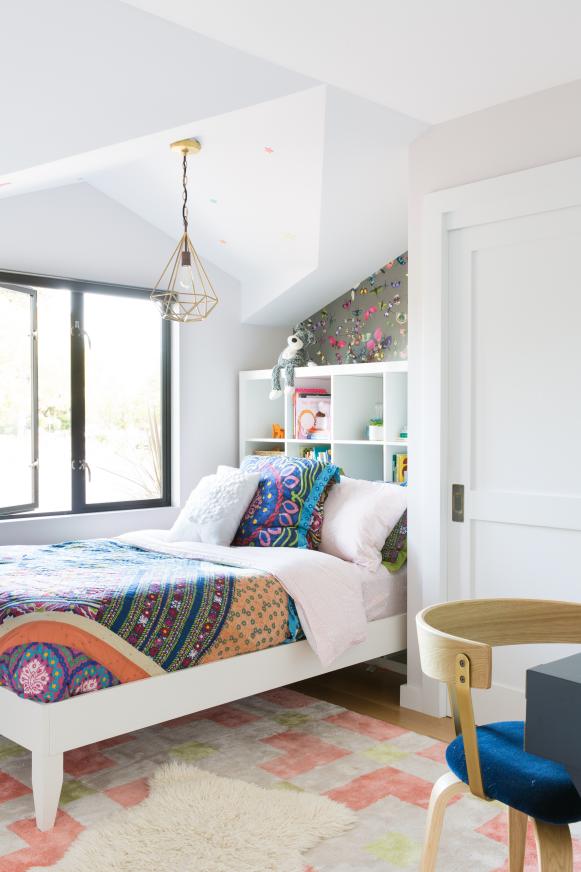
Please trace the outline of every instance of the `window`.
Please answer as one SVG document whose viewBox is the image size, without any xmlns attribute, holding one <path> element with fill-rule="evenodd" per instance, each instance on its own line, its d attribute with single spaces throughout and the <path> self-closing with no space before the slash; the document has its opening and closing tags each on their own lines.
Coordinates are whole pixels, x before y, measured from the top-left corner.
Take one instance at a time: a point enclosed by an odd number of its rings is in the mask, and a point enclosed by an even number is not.
<svg viewBox="0 0 581 872">
<path fill-rule="evenodd" d="M 125 508 L 170 505 L 170 323 L 162 320 L 145 290 L 0 272 L 0 517 L 28 514 L 79 513 Z"/>
</svg>

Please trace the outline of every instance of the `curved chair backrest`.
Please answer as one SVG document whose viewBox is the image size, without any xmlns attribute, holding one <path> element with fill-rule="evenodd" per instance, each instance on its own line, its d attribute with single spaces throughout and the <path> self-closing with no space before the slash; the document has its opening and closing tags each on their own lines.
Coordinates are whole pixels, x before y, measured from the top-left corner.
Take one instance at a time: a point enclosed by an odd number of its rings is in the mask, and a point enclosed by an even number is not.
<svg viewBox="0 0 581 872">
<path fill-rule="evenodd" d="M 456 731 L 463 734 L 470 789 L 474 794 L 484 797 L 470 688 L 490 688 L 492 679 L 492 647 L 499 646 L 538 643 L 566 643 L 581 644 L 581 604 L 556 600 L 493 599 L 457 601 L 431 606 L 419 613 L 416 620 L 422 669 L 427 676 L 447 683 Z"/>
</svg>

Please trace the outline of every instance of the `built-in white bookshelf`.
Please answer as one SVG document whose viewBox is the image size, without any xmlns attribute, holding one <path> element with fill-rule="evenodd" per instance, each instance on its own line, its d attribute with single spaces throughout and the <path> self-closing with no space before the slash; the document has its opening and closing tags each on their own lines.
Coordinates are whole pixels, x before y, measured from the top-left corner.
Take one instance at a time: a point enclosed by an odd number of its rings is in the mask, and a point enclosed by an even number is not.
<svg viewBox="0 0 581 872">
<path fill-rule="evenodd" d="M 407 362 L 379 362 L 373 363 L 298 368 L 295 372 L 295 388 L 299 390 L 311 387 L 324 388 L 331 394 L 331 433 L 329 441 L 296 439 L 294 434 L 293 397 L 285 394 L 276 400 L 269 400 L 271 374 L 269 369 L 240 372 L 239 418 L 240 458 L 257 450 L 271 450 L 280 446 L 287 455 L 300 456 L 302 448 L 309 445 L 323 445 L 331 448 L 333 460 L 350 477 L 374 480 L 392 481 L 392 458 L 394 453 L 407 453 L 407 441 L 400 438 L 400 433 L 407 424 Z M 368 440 L 367 424 L 374 415 L 377 404 L 383 404 L 384 438 L 381 442 Z M 272 424 L 277 424 L 285 428 L 285 439 L 272 439 Z"/>
</svg>

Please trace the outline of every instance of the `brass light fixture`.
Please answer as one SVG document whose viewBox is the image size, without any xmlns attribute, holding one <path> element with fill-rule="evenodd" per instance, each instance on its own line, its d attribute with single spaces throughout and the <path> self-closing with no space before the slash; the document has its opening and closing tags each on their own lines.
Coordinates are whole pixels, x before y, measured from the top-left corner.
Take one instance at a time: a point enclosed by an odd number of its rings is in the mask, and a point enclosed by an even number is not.
<svg viewBox="0 0 581 872">
<path fill-rule="evenodd" d="M 196 139 L 184 139 L 171 144 L 171 149 L 179 152 L 183 155 L 182 164 L 183 195 L 182 215 L 184 231 L 151 294 L 151 299 L 156 302 L 161 312 L 162 318 L 183 323 L 203 321 L 216 305 L 218 301 L 214 288 L 192 243 L 188 233 L 188 216 L 187 165 L 188 155 L 198 153 L 201 149 L 201 143 Z"/>
</svg>

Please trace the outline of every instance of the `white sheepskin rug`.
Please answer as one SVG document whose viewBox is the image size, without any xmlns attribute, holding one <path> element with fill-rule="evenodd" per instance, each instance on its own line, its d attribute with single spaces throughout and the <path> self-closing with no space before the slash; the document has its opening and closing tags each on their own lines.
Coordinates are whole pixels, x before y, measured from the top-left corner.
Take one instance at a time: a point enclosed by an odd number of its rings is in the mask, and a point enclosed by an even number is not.
<svg viewBox="0 0 581 872">
<path fill-rule="evenodd" d="M 306 863 L 300 854 L 323 839 L 341 834 L 353 825 L 355 818 L 350 810 L 324 797 L 293 791 L 266 789 L 245 782 L 220 777 L 186 764 L 172 763 L 158 769 L 150 781 L 151 795 L 138 805 L 121 811 L 82 833 L 61 861 L 50 868 L 56 872 L 198 872 L 302 872 Z"/>
</svg>

